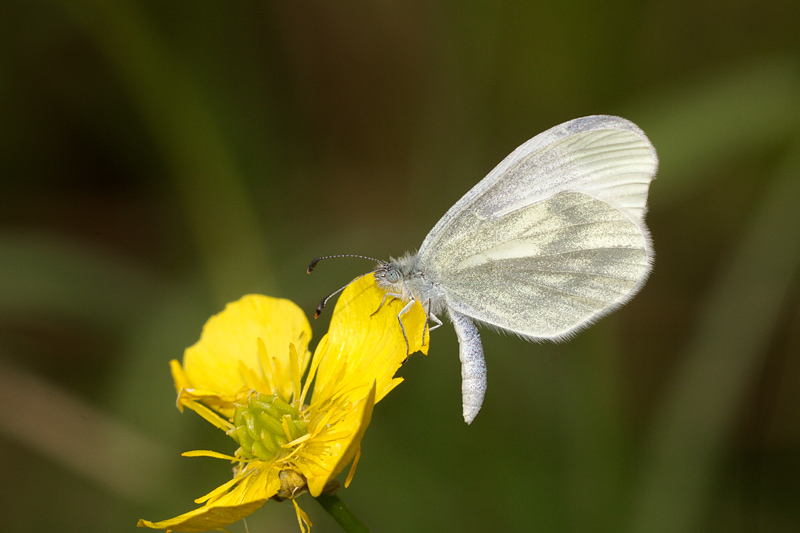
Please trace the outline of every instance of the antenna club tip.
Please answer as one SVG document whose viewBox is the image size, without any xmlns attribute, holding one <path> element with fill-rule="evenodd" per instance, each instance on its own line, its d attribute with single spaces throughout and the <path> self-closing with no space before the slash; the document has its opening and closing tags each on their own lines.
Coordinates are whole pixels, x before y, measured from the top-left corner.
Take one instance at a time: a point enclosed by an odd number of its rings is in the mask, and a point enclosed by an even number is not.
<svg viewBox="0 0 800 533">
<path fill-rule="evenodd" d="M 314 314 L 314 319 L 318 319 L 320 315 L 320 313 L 321 312 L 317 311 Z"/>
</svg>

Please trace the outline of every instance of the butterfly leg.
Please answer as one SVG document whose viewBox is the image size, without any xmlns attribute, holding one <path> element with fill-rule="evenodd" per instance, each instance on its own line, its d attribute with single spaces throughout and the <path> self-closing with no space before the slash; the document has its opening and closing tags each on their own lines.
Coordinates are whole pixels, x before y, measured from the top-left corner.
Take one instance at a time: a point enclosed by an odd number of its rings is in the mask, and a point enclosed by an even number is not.
<svg viewBox="0 0 800 533">
<path fill-rule="evenodd" d="M 459 355 L 462 366 L 462 398 L 463 416 L 466 423 L 470 424 L 480 411 L 484 398 L 487 386 L 487 372 L 480 335 L 476 327 L 470 318 L 450 310 L 449 313 L 455 329 L 459 343 Z"/>
<path fill-rule="evenodd" d="M 406 362 L 408 360 L 410 353 L 410 346 L 401 316 L 405 313 L 412 307 L 415 300 L 411 299 L 397 315 L 398 322 L 402 331 L 406 346 L 406 357 L 401 364 Z M 385 293 L 378 307 L 370 316 L 373 316 L 378 313 L 385 303 L 387 298 L 391 298 L 391 301 L 402 299 L 402 295 L 391 293 Z"/>
<path fill-rule="evenodd" d="M 385 302 L 388 297 L 391 297 L 391 301 L 402 298 L 401 297 L 401 295 L 392 293 L 385 293 L 380 304 L 379 305 L 376 309 L 370 316 L 375 316 L 380 310 L 383 306 Z"/>
<path fill-rule="evenodd" d="M 406 313 L 412 307 L 416 300 L 412 300 L 408 302 L 398 314 L 397 316 L 406 345 L 406 357 L 401 364 L 403 364 L 408 361 L 410 353 L 410 345 L 408 339 L 402 319 L 402 315 Z"/>
<path fill-rule="evenodd" d="M 426 321 L 425 326 L 423 332 L 422 345 L 424 346 L 426 343 L 426 336 L 432 331 L 436 329 L 442 325 L 442 321 L 437 317 L 430 312 L 431 299 L 429 297 L 425 303 Z M 435 325 L 431 327 L 429 325 L 429 321 L 433 321 Z"/>
</svg>

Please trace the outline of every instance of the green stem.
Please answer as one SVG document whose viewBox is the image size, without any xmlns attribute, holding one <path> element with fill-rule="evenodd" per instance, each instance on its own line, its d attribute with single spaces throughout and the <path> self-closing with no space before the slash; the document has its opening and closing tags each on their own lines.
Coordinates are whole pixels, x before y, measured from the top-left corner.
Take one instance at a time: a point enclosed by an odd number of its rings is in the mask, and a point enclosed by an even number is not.
<svg viewBox="0 0 800 533">
<path fill-rule="evenodd" d="M 320 504 L 336 521 L 347 533 L 368 533 L 369 531 L 366 527 L 352 512 L 336 494 L 326 494 L 324 493 L 315 498 Z"/>
</svg>

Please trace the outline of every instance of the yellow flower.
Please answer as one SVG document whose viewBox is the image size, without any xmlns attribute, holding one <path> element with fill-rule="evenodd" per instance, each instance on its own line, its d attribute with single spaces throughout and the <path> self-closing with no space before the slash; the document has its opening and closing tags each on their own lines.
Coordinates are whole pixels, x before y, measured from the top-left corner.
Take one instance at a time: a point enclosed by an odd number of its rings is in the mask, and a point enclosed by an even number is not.
<svg viewBox="0 0 800 533">
<path fill-rule="evenodd" d="M 247 295 L 207 321 L 199 342 L 185 351 L 183 363 L 170 362 L 178 396 L 178 408 L 188 407 L 233 438 L 239 446 L 233 456 L 209 451 L 186 452 L 185 456 L 209 456 L 234 462 L 234 478 L 196 501 L 205 506 L 160 523 L 140 520 L 137 526 L 188 532 L 220 529 L 251 514 L 271 498 L 293 500 L 302 531 L 312 524 L 293 499 L 306 491 L 316 498 L 352 460 L 345 487 L 350 483 L 357 463 L 362 438 L 371 418 L 373 406 L 403 380 L 393 376 L 409 353 L 420 350 L 427 353 L 427 346 L 422 346 L 426 314 L 418 303 L 401 318 L 408 338 L 408 347 L 396 317 L 403 303 L 386 298 L 370 275 L 351 284 L 342 294 L 333 313 L 329 333 L 322 338 L 312 359 L 307 348 L 312 334 L 304 313 L 291 301 L 256 295 Z M 312 381 L 315 387 L 309 403 L 305 404 Z M 304 385 L 300 382 L 311 362 Z"/>
</svg>

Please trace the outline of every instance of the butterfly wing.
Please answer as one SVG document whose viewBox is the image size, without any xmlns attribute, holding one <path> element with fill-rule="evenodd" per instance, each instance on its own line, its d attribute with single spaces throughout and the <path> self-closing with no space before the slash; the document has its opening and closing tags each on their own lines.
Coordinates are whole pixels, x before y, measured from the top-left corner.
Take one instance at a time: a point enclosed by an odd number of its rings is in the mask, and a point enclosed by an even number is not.
<svg viewBox="0 0 800 533">
<path fill-rule="evenodd" d="M 652 247 L 643 221 L 648 188 L 658 166 L 654 149 L 642 131 L 628 120 L 606 116 L 594 116 L 570 121 L 538 135 L 513 152 L 450 209 L 429 234 L 418 253 L 421 269 L 443 290 L 448 307 L 458 313 L 529 338 L 560 339 L 623 304 L 639 290 L 651 269 Z"/>
</svg>

